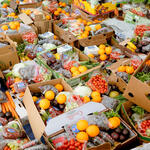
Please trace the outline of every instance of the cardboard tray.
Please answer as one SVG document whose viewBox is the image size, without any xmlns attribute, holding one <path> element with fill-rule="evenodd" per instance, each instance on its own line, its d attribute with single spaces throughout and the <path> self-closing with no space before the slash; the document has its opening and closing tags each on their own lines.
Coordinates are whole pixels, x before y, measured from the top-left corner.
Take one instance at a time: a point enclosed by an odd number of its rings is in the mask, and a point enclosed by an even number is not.
<svg viewBox="0 0 150 150">
<path fill-rule="evenodd" d="M 126 148 L 126 146 L 137 140 L 137 135 L 135 131 L 131 129 L 131 128 L 121 117 L 120 119 L 121 121 L 124 126 L 130 131 L 131 137 L 127 140 L 122 143 L 118 143 L 114 146 L 112 148 L 109 142 L 92 148 L 86 149 L 89 150 L 118 150 L 122 148 Z M 44 137 L 47 143 L 50 147 L 51 149 L 55 150 L 55 149 L 52 144 L 48 141 L 48 138 L 51 138 L 64 132 L 65 130 L 63 129 L 59 131 L 48 136 L 44 133 Z M 103 109 L 105 110 L 100 111 L 100 113 L 108 111 L 108 109 Z"/>
<path fill-rule="evenodd" d="M 44 67 L 45 67 L 51 71 L 55 73 L 54 78 L 63 78 L 66 82 L 67 80 L 67 82 L 70 86 L 74 86 L 78 84 L 83 80 L 87 80 L 90 76 L 90 75 L 93 71 L 98 70 L 100 69 L 102 64 L 100 64 L 100 65 L 87 70 L 86 72 L 82 73 L 79 75 L 75 77 L 73 77 L 69 79 L 64 77 L 58 73 L 56 73 L 56 71 L 51 69 L 43 60 L 42 62 L 39 55 L 39 58 L 36 59 L 38 59 L 38 63 Z M 81 62 L 82 61 L 89 61 L 90 59 L 84 54 L 79 50 L 77 48 L 73 47 L 73 48 L 78 54 Z M 95 62 L 96 62 L 94 59 L 90 61 Z"/>
<path fill-rule="evenodd" d="M 131 116 L 128 115 L 132 113 L 130 113 L 131 111 L 131 106 L 135 105 L 131 102 L 129 101 L 128 101 L 124 103 L 123 102 L 121 109 L 121 114 L 124 120 L 130 125 L 131 125 L 131 126 L 136 132 L 137 133 L 140 140 L 140 141 L 145 142 L 150 142 L 150 138 L 148 137 L 146 137 L 140 134 L 134 125 L 131 119 L 130 120 Z"/>
<path fill-rule="evenodd" d="M 10 44 L 4 47 L 0 48 L 0 68 L 2 71 L 7 69 L 11 69 L 15 64 L 19 63 L 19 59 L 17 53 L 15 45 L 15 43 L 11 40 L 10 39 L 8 36 L 1 33 L 0 41 L 3 41 L 1 42 L 5 41 L 9 43 Z"/>
<path fill-rule="evenodd" d="M 150 53 L 147 57 L 135 72 L 133 76 L 132 76 L 124 93 L 123 96 L 126 98 L 130 101 L 143 108 L 147 111 L 150 112 L 150 101 L 147 96 L 150 94 L 150 86 L 148 84 L 141 81 L 137 79 L 134 75 L 142 69 L 146 61 L 150 59 Z"/>
<path fill-rule="evenodd" d="M 40 139 L 44 132 L 46 126 L 45 125 L 35 105 L 33 101 L 32 96 L 30 91 L 39 92 L 40 92 L 40 89 L 37 87 L 50 84 L 52 85 L 56 85 L 57 83 L 61 83 L 64 87 L 64 91 L 68 91 L 72 92 L 72 88 L 62 79 L 55 79 L 53 80 L 52 80 L 44 82 L 33 84 L 29 85 L 26 90 L 24 95 L 23 102 L 26 108 L 28 114 L 28 118 L 33 132 L 35 137 L 35 138 Z"/>
</svg>

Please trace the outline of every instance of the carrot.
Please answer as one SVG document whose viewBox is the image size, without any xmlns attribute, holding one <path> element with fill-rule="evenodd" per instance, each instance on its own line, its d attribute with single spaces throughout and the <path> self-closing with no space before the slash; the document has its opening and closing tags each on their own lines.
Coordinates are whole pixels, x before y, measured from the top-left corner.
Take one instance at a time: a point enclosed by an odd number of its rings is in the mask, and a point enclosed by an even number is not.
<svg viewBox="0 0 150 150">
<path fill-rule="evenodd" d="M 11 112 L 14 118 L 15 117 L 17 119 L 19 119 L 18 115 L 15 110 L 11 105 L 9 101 L 8 104 L 8 105 Z"/>
<path fill-rule="evenodd" d="M 7 102 L 8 107 L 10 111 L 11 112 L 13 117 L 14 117 L 13 110 L 12 112 L 12 107 L 10 103 L 11 102 Z"/>
<path fill-rule="evenodd" d="M 7 91 L 5 92 L 8 99 L 13 107 L 14 108 L 16 108 L 15 104 L 9 92 Z"/>
<path fill-rule="evenodd" d="M 1 103 L 2 111 L 5 115 L 6 111 L 6 110 L 3 103 L 2 105 Z"/>
<path fill-rule="evenodd" d="M 9 107 L 8 109 L 7 103 L 3 103 L 7 113 L 8 111 L 9 113 Z"/>
</svg>

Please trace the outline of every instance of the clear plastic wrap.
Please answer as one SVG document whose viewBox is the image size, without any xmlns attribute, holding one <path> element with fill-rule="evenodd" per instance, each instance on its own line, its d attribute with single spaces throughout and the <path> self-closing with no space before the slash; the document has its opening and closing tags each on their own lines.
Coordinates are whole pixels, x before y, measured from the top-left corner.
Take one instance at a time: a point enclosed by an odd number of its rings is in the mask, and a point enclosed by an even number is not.
<svg viewBox="0 0 150 150">
<path fill-rule="evenodd" d="M 108 90 L 108 84 L 106 80 L 101 74 L 97 74 L 97 75 L 91 77 L 91 78 L 87 83 L 87 84 L 93 91 L 97 91 L 101 93 L 102 94 L 106 93 Z"/>
<path fill-rule="evenodd" d="M 33 31 L 26 31 L 22 33 L 22 37 L 23 41 L 27 44 L 36 44 L 38 40 L 38 38 L 35 32 Z"/>
</svg>

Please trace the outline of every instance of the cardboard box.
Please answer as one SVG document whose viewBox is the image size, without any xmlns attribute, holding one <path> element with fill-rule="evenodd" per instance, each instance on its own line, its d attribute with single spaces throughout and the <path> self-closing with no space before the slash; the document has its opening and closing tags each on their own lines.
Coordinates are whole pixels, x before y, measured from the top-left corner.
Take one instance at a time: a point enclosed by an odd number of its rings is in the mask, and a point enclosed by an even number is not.
<svg viewBox="0 0 150 150">
<path fill-rule="evenodd" d="M 131 125 L 131 126 L 137 133 L 140 140 L 146 142 L 150 142 L 150 138 L 148 137 L 146 137 L 140 134 L 137 129 L 133 123 L 131 119 L 131 113 L 132 115 L 131 108 L 131 107 L 135 104 L 129 101 L 126 101 L 126 102 L 122 104 L 121 110 L 121 114 L 124 120 L 130 125 Z"/>
<path fill-rule="evenodd" d="M 62 114 L 50 120 L 46 127 L 34 103 L 32 97 L 31 92 L 38 92 L 41 90 L 37 87 L 50 84 L 52 85 L 56 85 L 57 83 L 61 83 L 64 87 L 64 91 L 68 91 L 72 92 L 72 88 L 62 79 L 56 79 L 50 81 L 29 85 L 26 90 L 25 93 L 23 100 L 23 102 L 26 108 L 28 114 L 28 118 L 32 129 L 34 134 L 35 138 L 40 139 L 43 134 L 45 133 L 46 136 L 50 135 L 56 132 L 61 130 L 63 125 L 67 124 L 69 122 L 76 121 L 74 120 L 80 119 L 87 115 L 87 114 L 92 113 L 99 110 L 102 111 L 105 109 L 106 109 L 106 107 L 100 103 L 99 104 L 97 103 L 91 102 L 87 104 L 81 106 L 68 112 Z"/>
<path fill-rule="evenodd" d="M 137 137 L 137 135 L 125 121 L 120 118 L 121 122 L 130 132 L 131 137 L 127 140 L 122 143 L 116 143 L 116 145 L 112 147 L 109 142 L 92 148 L 86 149 L 89 150 L 115 150 L 123 148 L 127 148 L 125 147 L 130 144 L 135 141 L 136 141 Z M 51 138 L 64 132 L 65 130 L 63 129 L 61 130 L 59 130 L 59 131 L 52 134 L 48 136 L 46 134 L 45 138 L 51 148 L 51 149 L 55 150 L 55 149 L 52 144 L 48 141 L 48 138 Z M 108 111 L 109 110 L 105 108 L 105 109 L 97 111 L 95 110 L 96 112 L 100 112 L 100 113 Z M 89 112 L 85 117 L 90 114 Z M 76 119 L 76 123 L 78 120 L 80 119 Z M 90 104 L 88 103 L 83 106 Z M 79 108 L 81 107 L 77 108 L 77 109 L 81 109 Z M 99 104 L 100 106 L 100 103 L 96 103 Z M 90 105 L 92 106 L 91 103 Z M 66 123 L 69 124 L 71 123 Z"/>
<path fill-rule="evenodd" d="M 148 84 L 141 81 L 136 78 L 135 75 L 137 72 L 141 71 L 141 70 L 143 67 L 146 61 L 150 59 L 150 53 L 147 57 L 135 72 L 133 76 L 131 78 L 128 84 L 128 86 L 127 86 L 123 96 L 129 100 L 130 101 L 143 108 L 147 111 L 150 112 L 150 101 L 148 97 L 146 96 L 150 95 L 150 86 Z"/>
<path fill-rule="evenodd" d="M 24 4 L 20 4 L 19 6 L 19 10 L 21 13 L 21 9 L 24 8 L 37 8 L 41 6 L 42 5 L 42 1 L 40 2 L 28 3 Z"/>
<path fill-rule="evenodd" d="M 0 68 L 2 71 L 8 69 L 12 68 L 15 64 L 19 63 L 19 59 L 17 55 L 16 46 L 15 48 L 15 44 L 12 40 L 11 41 L 9 37 L 3 34 L 1 34 L 0 41 L 3 42 L 4 42 L 4 41 L 9 43 L 10 44 L 4 47 L 0 48 Z"/>
<path fill-rule="evenodd" d="M 90 77 L 93 71 L 98 70 L 100 70 L 102 64 L 100 64 L 100 65 L 87 70 L 86 72 L 82 73 L 79 75 L 75 77 L 69 78 L 71 79 L 66 78 L 58 73 L 54 70 L 53 70 L 43 61 L 41 56 L 38 56 L 37 59 L 39 64 L 42 65 L 48 69 L 53 72 L 54 79 L 55 78 L 63 78 L 66 82 L 67 80 L 67 82 L 70 86 L 74 86 L 79 84 L 82 80 L 88 80 Z M 87 58 L 89 57 L 87 56 L 81 52 L 81 51 L 74 47 L 73 49 L 78 53 L 80 61 L 88 61 L 91 59 Z M 95 62 L 95 60 L 91 60 L 93 62 Z"/>
<path fill-rule="evenodd" d="M 78 44 L 82 46 L 83 47 L 94 45 L 99 45 L 101 40 L 106 38 L 107 39 L 111 38 L 114 34 L 113 29 L 112 32 L 109 32 L 105 34 L 99 34 L 94 36 L 90 36 L 86 38 L 82 39 L 77 39 L 76 36 L 73 35 L 70 31 L 66 31 L 62 28 L 57 25 L 60 21 L 61 23 L 61 20 L 58 21 L 55 21 L 53 22 L 54 34 L 58 36 L 59 38 L 63 40 L 67 43 L 72 43 L 76 41 L 78 41 Z M 81 15 L 83 17 L 81 18 L 89 22 L 93 22 L 93 21 Z M 98 39 L 100 40 L 97 40 Z"/>
</svg>

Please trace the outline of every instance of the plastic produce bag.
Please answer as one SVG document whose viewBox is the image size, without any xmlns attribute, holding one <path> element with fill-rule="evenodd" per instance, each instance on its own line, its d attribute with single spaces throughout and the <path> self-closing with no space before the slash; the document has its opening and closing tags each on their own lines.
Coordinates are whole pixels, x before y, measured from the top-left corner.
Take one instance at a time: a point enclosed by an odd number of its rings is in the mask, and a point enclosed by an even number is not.
<svg viewBox="0 0 150 150">
<path fill-rule="evenodd" d="M 26 32 L 22 33 L 22 37 L 23 41 L 27 44 L 36 44 L 38 40 L 38 38 L 35 32 L 33 31 L 24 31 Z"/>
</svg>

